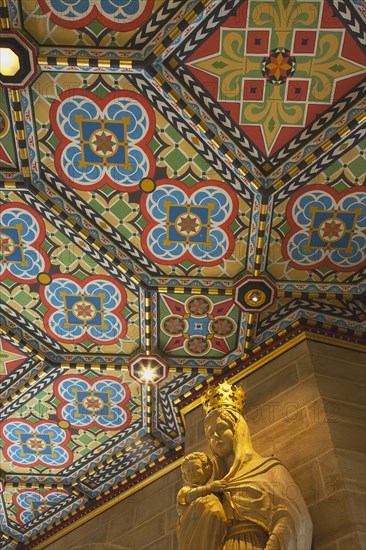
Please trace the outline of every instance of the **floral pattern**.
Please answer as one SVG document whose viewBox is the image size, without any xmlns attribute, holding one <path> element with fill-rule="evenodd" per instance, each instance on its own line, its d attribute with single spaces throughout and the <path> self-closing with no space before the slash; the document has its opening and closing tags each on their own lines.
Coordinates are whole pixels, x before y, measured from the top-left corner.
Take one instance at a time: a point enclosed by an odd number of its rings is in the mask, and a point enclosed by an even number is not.
<svg viewBox="0 0 366 550">
<path fill-rule="evenodd" d="M 95 2 L 90 0 L 68 0 L 66 3 L 59 0 L 39 0 L 39 5 L 44 13 L 50 13 L 51 20 L 62 27 L 71 28 L 82 28 L 86 26 L 95 19 L 107 27 L 116 30 L 125 31 L 138 28 L 151 14 L 153 6 L 153 2 L 137 2 L 134 0 L 104 0 L 99 2 Z"/>
<path fill-rule="evenodd" d="M 106 184 L 119 190 L 136 191 L 142 179 L 153 176 L 155 171 L 155 160 L 151 151 L 147 146 L 155 130 L 155 118 L 153 110 L 145 98 L 135 92 L 122 90 L 109 93 L 102 99 L 92 92 L 82 89 L 75 89 L 60 94 L 60 98 L 51 104 L 50 117 L 52 127 L 60 141 L 55 153 L 55 167 L 61 178 L 73 187 L 86 190 L 96 189 Z"/>
<path fill-rule="evenodd" d="M 61 489 L 54 489 L 42 492 L 28 489 L 24 489 L 13 495 L 13 503 L 18 509 L 16 514 L 16 518 L 21 525 L 25 525 L 30 522 L 36 519 L 48 510 L 65 499 L 70 494 L 66 491 Z"/>
<path fill-rule="evenodd" d="M 56 275 L 48 286 L 40 288 L 40 295 L 43 302 L 48 308 L 45 318 L 45 325 L 49 333 L 60 341 L 67 342 L 80 342 L 87 337 L 95 343 L 115 343 L 127 333 L 127 324 L 125 318 L 119 313 L 126 303 L 126 290 L 110 277 L 92 276 L 80 281 L 74 276 Z"/>
<path fill-rule="evenodd" d="M 361 60 L 363 56 L 356 42 L 345 40 L 345 32 L 328 2 L 275 0 L 275 1 L 252 0 L 242 3 L 237 12 L 221 27 L 197 48 L 188 60 L 189 67 L 199 81 L 204 83 L 207 89 L 240 126 L 256 145 L 267 155 L 271 155 L 281 147 L 319 114 L 352 87 L 355 81 L 363 80 L 364 70 Z"/>
<path fill-rule="evenodd" d="M 141 204 L 141 210 L 148 223 L 142 234 L 142 245 L 145 253 L 153 260 L 163 264 L 169 264 L 181 262 L 187 259 L 198 265 L 218 265 L 225 258 L 229 257 L 234 247 L 234 237 L 230 227 L 231 222 L 235 219 L 238 209 L 238 201 L 236 196 L 230 188 L 221 182 L 212 180 L 201 182 L 189 189 L 177 180 L 164 179 L 157 182 L 156 190 L 142 197 Z"/>
<path fill-rule="evenodd" d="M 227 315 L 233 310 L 233 300 L 226 300 L 215 304 L 206 296 L 189 297 L 184 303 L 165 295 L 162 300 L 171 312 L 162 319 L 161 324 L 162 333 L 169 337 L 164 349 L 165 352 L 183 349 L 190 355 L 197 356 L 202 356 L 213 350 L 227 353 L 229 349 L 226 339 L 234 334 L 237 329 L 237 323 Z"/>
<path fill-rule="evenodd" d="M 69 432 L 59 427 L 56 422 L 46 421 L 41 421 L 33 424 L 25 420 L 15 420 L 14 419 L 3 422 L 1 431 L 5 444 L 3 451 L 5 458 L 16 465 L 25 467 L 40 465 L 47 467 L 59 468 L 70 464 L 72 460 L 72 453 L 67 446 L 70 436 Z"/>
<path fill-rule="evenodd" d="M 24 281 L 31 282 L 35 282 L 39 273 L 49 270 L 49 260 L 45 252 L 41 249 L 40 244 L 45 239 L 45 225 L 40 216 L 32 209 L 26 205 L 18 203 L 10 203 L 2 207 L 0 214 L 0 280 L 7 277 L 19 282 Z"/>
<path fill-rule="evenodd" d="M 288 203 L 286 211 L 286 217 L 291 227 L 282 244 L 282 253 L 291 265 L 299 269 L 306 269 L 319 267 L 325 265 L 336 271 L 352 271 L 362 267 L 365 260 L 364 248 L 365 244 L 366 209 L 366 188 L 350 189 L 343 192 L 338 192 L 331 188 L 326 188 L 321 185 L 312 185 L 304 190 L 302 189 L 295 193 Z"/>
<path fill-rule="evenodd" d="M 58 416 L 66 421 L 74 428 L 96 426 L 102 429 L 114 430 L 118 430 L 123 428 L 129 424 L 131 419 L 131 414 L 129 410 L 126 406 L 130 398 L 130 391 L 128 386 L 116 378 L 110 377 L 99 377 L 90 382 L 86 377 L 71 375 L 60 378 L 54 386 L 55 395 L 60 399 L 61 403 L 57 411 Z"/>
</svg>

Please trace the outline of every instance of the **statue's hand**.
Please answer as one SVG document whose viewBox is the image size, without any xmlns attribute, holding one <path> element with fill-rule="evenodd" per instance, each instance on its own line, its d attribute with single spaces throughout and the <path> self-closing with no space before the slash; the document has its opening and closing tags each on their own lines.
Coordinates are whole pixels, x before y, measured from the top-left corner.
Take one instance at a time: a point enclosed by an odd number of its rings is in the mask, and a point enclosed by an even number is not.
<svg viewBox="0 0 366 550">
<path fill-rule="evenodd" d="M 281 547 L 278 538 L 275 533 L 272 533 L 269 538 L 266 545 L 265 550 L 281 550 Z"/>
<path fill-rule="evenodd" d="M 210 485 L 210 488 L 212 492 L 220 492 L 224 491 L 227 485 L 227 482 L 224 480 L 214 480 L 216 481 L 212 481 Z"/>
</svg>

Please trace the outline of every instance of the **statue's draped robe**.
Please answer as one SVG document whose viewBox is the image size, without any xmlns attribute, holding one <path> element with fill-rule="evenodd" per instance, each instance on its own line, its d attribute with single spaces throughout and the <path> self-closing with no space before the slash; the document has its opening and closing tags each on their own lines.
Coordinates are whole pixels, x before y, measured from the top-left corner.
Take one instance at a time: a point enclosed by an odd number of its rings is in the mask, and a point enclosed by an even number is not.
<svg viewBox="0 0 366 550">
<path fill-rule="evenodd" d="M 177 533 L 179 550 L 221 550 L 225 539 L 226 531 L 226 520 L 222 505 L 218 497 L 214 494 L 210 494 L 198 498 L 189 504 L 186 503 L 185 496 L 192 487 L 184 487 L 178 492 L 177 499 L 178 522 Z"/>
<path fill-rule="evenodd" d="M 249 461 L 230 476 L 230 472 L 225 478 L 228 484 L 224 494 L 223 505 L 228 524 L 228 530 L 223 550 L 259 550 L 265 548 L 266 541 L 271 533 L 275 531 L 282 550 L 311 550 L 312 525 L 307 508 L 299 489 L 286 468 L 276 459 L 268 458 L 253 462 Z M 251 521 L 255 529 L 250 534 L 250 527 Z"/>
</svg>

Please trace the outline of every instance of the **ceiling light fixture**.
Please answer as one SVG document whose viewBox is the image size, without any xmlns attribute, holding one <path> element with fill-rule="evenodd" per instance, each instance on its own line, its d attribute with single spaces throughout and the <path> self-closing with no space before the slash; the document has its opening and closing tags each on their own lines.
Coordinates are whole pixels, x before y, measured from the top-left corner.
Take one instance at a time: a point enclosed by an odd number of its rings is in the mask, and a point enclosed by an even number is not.
<svg viewBox="0 0 366 550">
<path fill-rule="evenodd" d="M 0 47 L 0 73 L 4 76 L 13 76 L 19 71 L 20 67 L 20 63 L 18 55 L 10 48 L 6 47 Z"/>
<path fill-rule="evenodd" d="M 250 306 L 256 307 L 262 305 L 266 300 L 266 293 L 259 289 L 252 289 L 254 290 L 250 290 L 245 294 L 244 298 L 246 303 Z"/>
<path fill-rule="evenodd" d="M 272 282 L 267 277 L 261 276 L 253 276 L 247 275 L 235 285 L 234 292 L 234 302 L 245 311 L 251 312 L 258 311 L 262 311 L 272 305 L 275 298 L 275 292 L 276 290 Z"/>
<path fill-rule="evenodd" d="M 0 87 L 8 88 L 15 89 L 13 88 L 23 89 L 34 79 L 37 74 L 38 70 L 35 46 L 30 42 L 24 34 L 18 31 L 7 29 L 2 29 L 0 35 Z"/>
<path fill-rule="evenodd" d="M 132 378 L 133 378 L 141 384 L 156 385 L 166 378 L 168 371 L 168 364 L 163 358 L 155 354 L 151 355 L 145 352 L 138 352 L 129 365 L 129 371 Z"/>
</svg>

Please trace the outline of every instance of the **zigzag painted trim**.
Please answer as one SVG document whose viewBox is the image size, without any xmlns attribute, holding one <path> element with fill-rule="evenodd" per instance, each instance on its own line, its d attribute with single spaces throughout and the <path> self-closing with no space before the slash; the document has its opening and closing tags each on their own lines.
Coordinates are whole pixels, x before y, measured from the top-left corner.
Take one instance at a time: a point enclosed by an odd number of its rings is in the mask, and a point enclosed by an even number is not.
<svg viewBox="0 0 366 550">
<path fill-rule="evenodd" d="M 349 329 L 345 329 L 336 325 L 321 321 L 310 319 L 303 318 L 296 321 L 283 328 L 280 332 L 267 339 L 252 349 L 253 357 L 259 358 L 267 354 L 275 348 L 279 348 L 283 347 L 283 352 L 287 350 L 285 343 L 298 334 L 307 330 L 311 332 L 320 333 L 340 339 L 342 341 L 353 342 L 357 344 L 361 344 L 366 343 L 366 338 L 362 338 L 362 333 Z"/>
<path fill-rule="evenodd" d="M 229 160 L 235 161 L 234 155 L 228 149 L 215 135 L 200 118 L 196 113 L 175 91 L 156 69 L 151 67 L 148 71 L 150 75 L 154 80 L 162 91 L 168 94 L 170 98 L 177 106 L 190 120 L 192 124 L 198 128 L 213 145 L 215 154 L 212 151 L 201 139 L 197 140 L 197 135 L 192 130 L 179 116 L 163 98 L 164 96 L 158 97 L 154 88 L 144 79 L 139 76 L 133 75 L 126 75 L 126 78 L 132 82 L 149 100 L 154 106 L 159 111 L 174 125 L 181 134 L 205 159 L 213 168 L 221 174 L 225 181 L 229 183 L 245 200 L 251 201 L 251 191 L 242 181 L 238 179 L 234 171 L 228 166 L 221 161 L 218 155 L 216 155 L 216 150 L 223 154 Z M 247 170 L 238 162 L 246 174 Z M 252 183 L 255 188 L 260 185 Z"/>
<path fill-rule="evenodd" d="M 189 34 L 186 40 L 182 41 L 174 52 L 175 55 L 183 62 L 198 46 L 202 42 L 219 27 L 219 25 L 229 17 L 235 8 L 237 8 L 242 2 L 242 0 L 225 0 L 218 3 L 217 9 L 213 10 L 209 17 L 203 19 L 199 25 L 198 24 L 193 35 Z"/>
<path fill-rule="evenodd" d="M 314 299 L 337 300 L 344 300 L 346 301 L 354 299 L 354 295 L 350 293 L 344 294 L 340 292 L 339 293 L 333 292 L 316 292 L 312 290 L 310 291 L 303 291 L 281 290 L 277 290 L 277 298 L 285 298 L 308 299 L 312 300 Z"/>
<path fill-rule="evenodd" d="M 259 170 L 263 170 L 261 163 L 267 162 L 268 160 L 249 138 L 245 134 L 238 124 L 233 119 L 228 116 L 226 112 L 217 101 L 210 96 L 207 91 L 193 75 L 187 71 L 186 67 L 179 62 L 177 58 L 170 58 L 169 63 L 170 67 L 175 70 L 178 77 L 184 82 L 192 96 L 196 98 L 217 122 L 232 141 L 246 154 Z M 240 161 L 236 159 L 237 167 L 243 171 L 243 175 L 249 178 L 255 178 L 242 165 Z"/>
<path fill-rule="evenodd" d="M 13 371 L 4 378 L 1 382 L 1 389 L 0 398 L 3 404 L 7 401 L 10 395 L 13 391 L 15 384 L 20 384 L 21 380 L 25 379 L 26 381 L 33 379 L 36 374 L 40 371 L 43 371 L 43 363 L 35 363 L 31 358 L 23 363 Z"/>
<path fill-rule="evenodd" d="M 55 368 L 47 369 L 47 373 L 44 377 L 45 372 L 44 370 L 38 373 L 30 380 L 25 382 L 24 385 L 19 388 L 12 394 L 7 397 L 2 403 L 0 418 L 0 421 L 4 421 L 8 417 L 25 404 L 41 391 L 49 384 L 56 380 L 60 374 L 59 369 Z"/>
<path fill-rule="evenodd" d="M 213 0 L 199 0 L 188 12 L 185 16 L 169 33 L 153 50 L 147 59 L 147 63 L 152 63 L 156 59 L 160 57 L 165 51 L 182 32 L 187 29 L 192 22 L 200 15 L 206 6 L 210 4 Z"/>
<path fill-rule="evenodd" d="M 83 482 L 87 487 L 87 483 L 106 484 L 106 487 L 98 487 L 99 495 L 105 490 L 116 484 L 115 480 L 116 476 L 122 478 L 116 483 L 120 483 L 127 477 L 126 472 L 137 462 L 149 462 L 159 449 L 164 448 L 162 442 L 148 436 L 148 439 L 138 441 L 121 453 L 117 453 L 113 455 L 113 461 L 107 461 L 100 465 L 94 471 L 92 476 L 86 476 Z M 137 477 L 137 473 L 129 475 L 133 475 Z M 157 457 L 156 460 L 158 460 L 162 457 Z"/>
<path fill-rule="evenodd" d="M 139 422 L 135 422 L 124 428 L 123 432 L 118 433 L 111 437 L 106 443 L 102 444 L 63 470 L 63 476 L 70 476 L 74 473 L 82 470 L 90 472 L 90 468 L 87 467 L 98 457 L 100 457 L 95 464 L 100 463 L 109 458 L 110 454 L 106 454 L 108 450 L 115 448 L 117 452 L 126 446 L 126 440 L 143 427 Z"/>
<path fill-rule="evenodd" d="M 335 121 L 340 114 L 364 97 L 366 89 L 366 82 L 361 83 L 353 90 L 321 116 L 277 153 L 268 159 L 260 151 L 237 124 L 230 118 L 217 101 L 210 97 L 202 86 L 191 74 L 186 72 L 186 68 L 178 63 L 177 59 L 171 59 L 169 62 L 173 70 L 177 64 L 176 73 L 185 83 L 191 94 L 208 110 L 231 140 L 235 142 L 241 148 L 243 152 L 255 165 L 265 175 L 282 163 L 321 131 L 325 124 L 330 124 Z M 231 151 L 232 158 L 230 159 L 249 181 L 255 181 L 254 177 L 249 172 L 234 155 Z M 291 179 L 291 170 L 279 182 L 285 183 Z M 307 159 L 303 159 L 298 166 L 299 169 L 308 165 Z M 316 152 L 308 156 L 313 160 Z M 352 129 L 353 120 L 348 126 Z M 264 168 L 260 163 L 266 163 Z M 298 168 L 294 166 L 293 171 Z"/>
<path fill-rule="evenodd" d="M 40 344 L 34 337 L 39 338 L 44 354 L 46 346 L 44 344 L 56 349 L 60 352 L 66 353 L 67 350 L 59 345 L 57 341 L 52 339 L 44 332 L 31 322 L 20 316 L 14 311 L 7 308 L 6 314 L 0 314 L 0 322 L 10 327 L 15 332 L 20 333 L 20 338 L 27 342 L 30 348 L 38 350 L 40 345 Z"/>
<path fill-rule="evenodd" d="M 349 30 L 352 35 L 359 41 L 360 45 L 366 46 L 366 39 L 365 22 L 361 18 L 350 1 L 344 0 L 333 0 L 336 15 L 342 20 L 344 24 Z"/>
<path fill-rule="evenodd" d="M 26 341 L 22 341 L 21 337 L 17 334 L 12 333 L 9 326 L 0 325 L 0 334 L 2 338 L 3 338 L 13 345 L 14 345 L 29 357 L 29 360 L 35 360 L 42 361 L 45 359 L 45 355 L 41 352 L 40 352 L 30 344 Z"/>
<path fill-rule="evenodd" d="M 238 0 L 225 3 L 220 10 L 216 10 L 197 27 L 194 37 L 188 36 L 186 40 L 182 42 L 168 61 L 172 68 L 178 67 L 177 73 L 190 91 L 215 117 L 218 122 L 234 141 L 240 144 L 244 153 L 248 155 L 251 160 L 265 175 L 292 154 L 319 131 L 324 124 L 331 122 L 343 111 L 364 95 L 365 84 L 360 84 L 355 91 L 350 92 L 336 105 L 332 107 L 321 117 L 314 122 L 311 127 L 306 129 L 298 136 L 269 159 L 250 141 L 238 125 L 229 118 L 226 113 L 216 101 L 207 96 L 207 92 L 200 84 L 182 65 L 184 61 L 192 51 L 212 33 L 229 15 L 237 6 Z M 362 44 L 365 39 L 364 25 L 358 21 L 357 16 L 344 0 L 334 0 L 336 7 L 339 11 L 337 14 L 353 34 Z M 260 165 L 269 161 L 267 168 Z"/>
<path fill-rule="evenodd" d="M 273 314 L 269 316 L 259 323 L 257 328 L 258 332 L 261 332 L 268 329 L 279 321 L 284 319 L 295 310 L 299 309 L 318 312 L 324 315 L 331 315 L 340 317 L 343 319 L 348 320 L 359 321 L 355 317 L 354 313 L 344 308 L 328 303 L 320 303 L 304 298 L 297 298 L 289 304 L 287 304 Z M 338 298 L 342 300 L 342 297 Z"/>
<path fill-rule="evenodd" d="M 143 26 L 126 44 L 125 48 L 140 49 L 148 44 L 147 43 L 153 39 L 158 31 L 161 31 L 162 26 L 170 22 L 172 18 L 178 11 L 187 7 L 187 0 L 171 0 L 167 3 L 163 3 L 157 11 L 153 13 L 147 22 Z M 179 30 L 181 30 L 182 22 L 178 26 Z M 168 29 L 164 29 L 166 33 Z"/>
<path fill-rule="evenodd" d="M 24 190 L 24 195 L 29 200 L 28 204 L 34 204 L 43 217 L 47 219 L 65 234 L 71 241 L 80 246 L 80 236 L 83 240 L 83 252 L 93 258 L 112 275 L 116 276 L 128 288 L 133 291 L 136 291 L 137 286 L 141 283 L 141 279 L 131 271 L 117 258 L 107 248 L 102 245 L 71 217 L 64 213 L 62 209 L 49 198 L 40 191 L 36 188 L 34 194 Z"/>
<path fill-rule="evenodd" d="M 63 512 L 66 507 L 71 506 L 77 501 L 80 497 L 71 494 L 64 499 L 59 503 L 54 505 L 51 509 L 47 510 L 42 513 L 42 519 L 37 518 L 32 520 L 27 523 L 27 529 L 23 528 L 22 532 L 29 535 L 29 531 L 38 529 L 38 533 L 42 531 L 42 525 L 46 520 L 59 512 Z M 39 489 L 44 487 L 47 489 L 60 489 L 71 490 L 69 486 L 60 484 L 51 484 L 43 485 L 45 484 L 25 483 L 9 483 L 9 485 L 15 488 L 22 488 Z M 17 529 L 20 528 L 18 524 L 14 523 L 13 527 Z"/>
<path fill-rule="evenodd" d="M 140 265 L 140 269 L 147 269 L 155 275 L 164 275 L 164 272 L 158 269 L 155 264 L 145 256 L 127 239 L 117 231 L 93 210 L 89 207 L 88 203 L 83 200 L 71 189 L 67 186 L 49 170 L 42 168 L 42 176 L 46 182 L 59 191 L 64 198 L 74 207 L 78 210 L 77 214 L 79 218 L 79 227 L 82 222 L 82 217 L 81 212 L 87 219 L 88 223 L 103 224 L 103 226 L 109 225 L 104 230 L 113 240 L 113 244 L 118 244 L 122 247 L 123 253 L 129 256 Z M 101 235 L 101 230 L 93 224 L 93 231 L 97 236 L 97 240 L 89 235 L 94 241 L 105 242 L 105 237 Z M 141 279 L 125 266 L 126 273 L 130 277 L 134 276 L 138 281 L 138 284 L 144 284 Z M 74 219 L 63 213 L 59 215 L 66 220 Z M 107 250 L 106 246 L 101 248 Z M 61 208 L 65 208 L 63 204 Z M 124 264 L 120 262 L 121 266 Z"/>
<path fill-rule="evenodd" d="M 338 137 L 333 136 L 331 140 L 327 140 L 319 149 L 319 160 L 307 167 L 307 169 L 292 181 L 291 184 L 282 189 L 281 188 L 284 184 L 283 180 L 279 180 L 277 189 L 281 189 L 275 195 L 274 206 L 277 205 L 295 192 L 299 188 L 303 186 L 309 181 L 313 179 L 316 175 L 343 155 L 356 144 L 360 142 L 366 135 L 366 125 L 357 126 L 363 122 L 364 117 L 356 117 L 354 126 L 356 129 L 350 136 L 344 139 L 344 128 L 338 132 Z M 338 141 L 337 146 L 332 149 L 328 154 L 325 154 L 333 145 L 332 139 L 335 143 Z M 346 137 L 350 131 L 347 126 L 346 131 Z M 308 158 L 306 165 L 310 164 L 311 160 Z M 312 153 L 316 159 L 316 152 Z"/>
<path fill-rule="evenodd" d="M 366 89 L 366 82 L 360 82 L 355 89 L 348 93 L 336 104 L 331 107 L 308 127 L 304 130 L 288 144 L 286 145 L 277 153 L 271 158 L 271 162 L 274 164 L 282 162 L 291 154 L 295 154 L 296 150 L 312 139 L 323 129 L 325 125 L 329 125 L 335 121 L 343 112 L 347 110 L 358 101 L 365 97 Z M 335 135 L 341 131 L 341 128 Z M 316 152 L 311 153 L 316 155 Z M 349 125 L 353 123 L 352 120 Z"/>
</svg>

